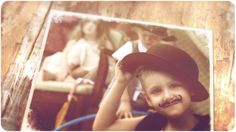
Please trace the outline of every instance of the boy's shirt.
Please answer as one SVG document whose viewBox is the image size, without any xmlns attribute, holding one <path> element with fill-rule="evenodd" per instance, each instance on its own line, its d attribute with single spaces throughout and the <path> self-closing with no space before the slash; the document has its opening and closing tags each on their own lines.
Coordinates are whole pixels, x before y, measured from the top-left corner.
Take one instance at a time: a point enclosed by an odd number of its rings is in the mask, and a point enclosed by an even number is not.
<svg viewBox="0 0 236 132">
<path fill-rule="evenodd" d="M 164 127 L 165 127 L 168 120 L 166 117 L 158 113 L 149 113 L 144 119 L 139 122 L 135 129 L 135 131 L 163 131 Z M 196 118 L 198 121 L 198 122 L 192 130 L 193 131 L 210 131 L 210 116 L 208 115 L 201 115 L 193 114 Z"/>
<path fill-rule="evenodd" d="M 135 41 L 129 41 L 127 42 L 123 45 L 116 51 L 111 55 L 117 60 L 121 60 L 127 55 L 134 52 L 133 46 L 135 43 Z M 147 50 L 143 45 L 141 41 L 139 40 L 137 40 L 138 48 L 138 52 L 146 52 Z"/>
</svg>

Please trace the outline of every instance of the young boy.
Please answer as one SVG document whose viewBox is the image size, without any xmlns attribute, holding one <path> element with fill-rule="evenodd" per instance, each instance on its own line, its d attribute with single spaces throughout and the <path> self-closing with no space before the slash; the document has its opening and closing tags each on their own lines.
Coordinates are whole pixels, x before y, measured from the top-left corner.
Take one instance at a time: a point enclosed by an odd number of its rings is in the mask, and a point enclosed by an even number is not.
<svg viewBox="0 0 236 132">
<path fill-rule="evenodd" d="M 195 115 L 190 109 L 191 101 L 201 101 L 207 99 L 209 95 L 205 88 L 198 80 L 198 69 L 197 65 L 191 57 L 185 52 L 180 49 L 167 45 L 160 44 L 152 47 L 145 53 L 132 53 L 123 58 L 121 62 L 119 62 L 116 68 L 116 73 L 114 85 L 103 101 L 97 114 L 93 127 L 94 130 L 143 130 L 171 131 L 210 130 L 209 123 L 209 116 L 203 116 Z M 153 108 L 156 112 L 144 116 L 134 117 L 135 118 L 118 119 L 116 115 L 122 93 L 128 84 L 135 76 L 138 76 L 144 90 L 143 94 L 149 106 Z"/>
<path fill-rule="evenodd" d="M 138 25 L 134 25 L 132 29 L 136 32 L 138 36 L 138 40 L 130 41 L 127 42 L 122 46 L 115 52 L 114 52 L 112 56 L 117 60 L 122 60 L 123 57 L 131 53 L 140 52 L 145 52 L 152 46 L 159 43 L 165 43 L 173 44 L 173 40 L 174 41 L 178 40 L 173 36 L 169 35 L 167 28 L 161 27 L 144 26 Z M 140 82 L 136 79 L 134 79 L 129 85 L 128 87 L 136 87 L 134 88 L 128 88 L 129 90 L 124 92 L 121 98 L 120 105 L 117 111 L 117 116 L 120 118 L 128 118 L 132 117 L 132 107 L 133 107 L 137 110 L 144 110 L 148 109 L 148 108 L 143 99 L 140 93 L 142 89 L 141 86 Z"/>
</svg>

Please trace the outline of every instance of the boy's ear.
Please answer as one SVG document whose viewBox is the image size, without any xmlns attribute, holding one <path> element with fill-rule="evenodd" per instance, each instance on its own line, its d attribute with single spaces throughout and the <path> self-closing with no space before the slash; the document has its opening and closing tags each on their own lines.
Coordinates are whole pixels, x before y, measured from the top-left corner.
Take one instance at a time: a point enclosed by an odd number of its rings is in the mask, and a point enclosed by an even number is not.
<svg viewBox="0 0 236 132">
<path fill-rule="evenodd" d="M 145 91 L 142 91 L 141 93 L 144 97 L 146 101 L 150 107 L 153 107 L 151 101 L 149 97 Z"/>
</svg>

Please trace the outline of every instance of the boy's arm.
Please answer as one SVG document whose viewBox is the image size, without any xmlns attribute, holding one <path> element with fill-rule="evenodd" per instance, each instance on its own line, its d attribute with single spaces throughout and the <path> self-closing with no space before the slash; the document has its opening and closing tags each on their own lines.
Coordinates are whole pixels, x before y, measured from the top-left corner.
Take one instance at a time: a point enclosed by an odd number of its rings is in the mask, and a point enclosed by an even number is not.
<svg viewBox="0 0 236 132">
<path fill-rule="evenodd" d="M 104 99 L 101 104 L 94 122 L 93 126 L 93 130 L 131 130 L 136 126 L 139 119 L 140 118 L 128 119 L 124 119 L 118 120 L 116 114 L 116 112 L 118 108 L 120 103 L 120 99 L 124 91 L 124 90 L 128 83 L 131 79 L 133 75 L 132 75 L 128 73 L 122 73 L 116 65 L 116 74 L 115 81 L 111 89 L 108 94 Z M 127 123 L 127 121 L 130 121 L 130 123 Z M 122 123 L 122 127 L 120 126 Z"/>
<path fill-rule="evenodd" d="M 116 114 L 116 112 L 120 103 L 120 99 L 123 92 L 126 84 L 115 81 L 112 87 L 107 96 L 105 96 L 104 100 L 103 100 L 97 113 L 97 115 L 94 122 L 93 127 L 94 130 L 105 130 L 109 128 L 117 119 Z"/>
<path fill-rule="evenodd" d="M 120 119 L 123 118 L 128 118 L 132 117 L 132 108 L 131 104 L 133 95 L 135 90 L 135 81 L 131 81 L 131 83 L 129 83 L 128 87 L 125 89 L 121 97 L 120 104 L 116 114 Z"/>
</svg>

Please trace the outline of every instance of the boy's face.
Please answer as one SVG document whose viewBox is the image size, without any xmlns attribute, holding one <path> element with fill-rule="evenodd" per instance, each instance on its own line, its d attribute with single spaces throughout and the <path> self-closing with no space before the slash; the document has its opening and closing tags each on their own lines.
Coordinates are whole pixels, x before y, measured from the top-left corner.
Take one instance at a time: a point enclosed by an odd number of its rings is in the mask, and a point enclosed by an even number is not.
<svg viewBox="0 0 236 132">
<path fill-rule="evenodd" d="M 148 49 L 152 46 L 158 43 L 162 40 L 162 37 L 153 33 L 151 33 L 151 32 L 140 29 L 138 33 L 139 37 L 139 38 L 144 46 L 144 47 Z"/>
<path fill-rule="evenodd" d="M 167 73 L 153 71 L 153 73 L 141 73 L 143 74 L 147 74 L 141 76 L 141 80 L 142 84 L 145 89 L 144 95 L 149 105 L 155 109 L 158 112 L 170 118 L 173 118 L 178 117 L 188 110 L 189 110 L 191 103 L 191 98 L 189 93 L 186 87 L 182 82 L 177 80 L 171 75 Z"/>
</svg>

